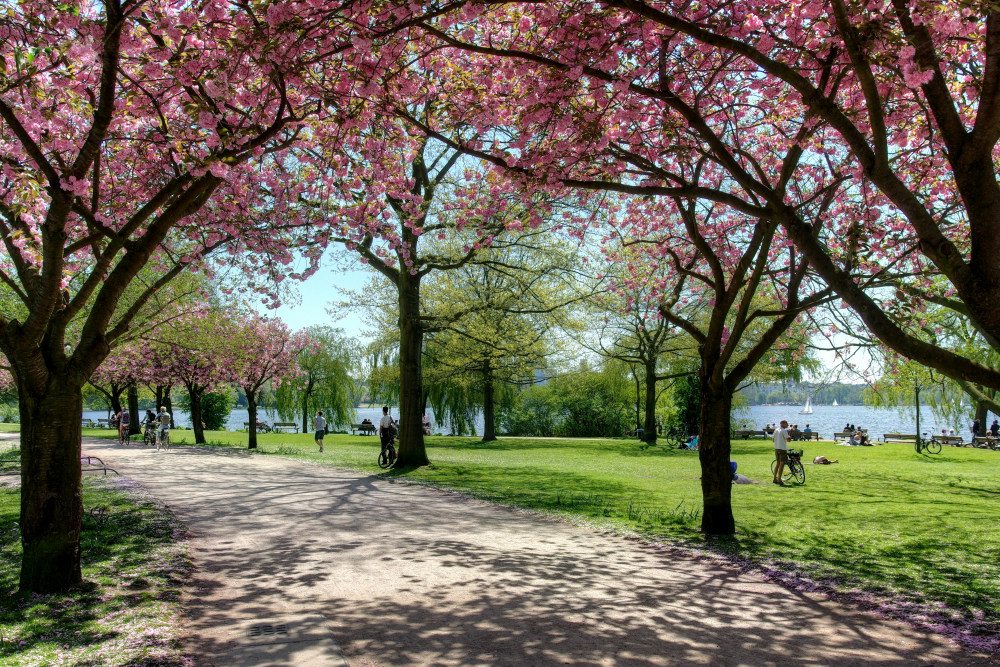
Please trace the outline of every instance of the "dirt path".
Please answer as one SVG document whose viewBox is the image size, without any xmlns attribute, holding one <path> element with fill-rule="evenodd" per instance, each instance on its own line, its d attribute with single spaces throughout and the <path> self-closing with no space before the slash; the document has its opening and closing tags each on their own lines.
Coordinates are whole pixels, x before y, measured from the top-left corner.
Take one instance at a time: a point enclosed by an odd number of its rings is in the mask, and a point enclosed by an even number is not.
<svg viewBox="0 0 1000 667">
<path fill-rule="evenodd" d="M 191 645 L 203 665 L 431 665 L 960 665 L 985 664 L 944 641 L 895 623 L 876 620 L 820 598 L 787 591 L 760 578 L 697 562 L 665 550 L 422 488 L 342 470 L 230 450 L 179 448 L 164 453 L 90 440 L 84 448 L 148 487 L 189 526 L 195 569 L 195 587 L 189 600 Z"/>
</svg>

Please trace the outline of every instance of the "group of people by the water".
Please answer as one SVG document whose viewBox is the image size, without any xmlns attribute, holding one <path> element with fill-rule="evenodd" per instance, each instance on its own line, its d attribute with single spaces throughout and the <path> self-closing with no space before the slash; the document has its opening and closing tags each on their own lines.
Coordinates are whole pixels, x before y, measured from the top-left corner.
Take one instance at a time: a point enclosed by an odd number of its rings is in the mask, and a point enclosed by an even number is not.
<svg viewBox="0 0 1000 667">
<path fill-rule="evenodd" d="M 792 441 L 809 440 L 813 438 L 814 432 L 810 424 L 806 424 L 801 430 L 797 424 L 792 424 L 787 427 L 788 435 L 788 439 Z M 769 435 L 773 436 L 776 426 L 769 423 L 762 429 Z M 788 423 L 783 421 L 782 423 Z"/>
</svg>

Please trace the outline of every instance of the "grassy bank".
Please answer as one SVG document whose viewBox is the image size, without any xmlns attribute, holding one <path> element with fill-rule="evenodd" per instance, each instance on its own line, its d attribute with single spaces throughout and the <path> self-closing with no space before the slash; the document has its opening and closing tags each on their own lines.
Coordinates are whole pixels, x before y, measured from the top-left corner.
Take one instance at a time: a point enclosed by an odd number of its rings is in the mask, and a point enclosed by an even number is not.
<svg viewBox="0 0 1000 667">
<path fill-rule="evenodd" d="M 894 444 L 869 448 L 852 448 L 825 443 L 804 443 L 807 462 L 820 453 L 841 463 L 829 466 L 806 466 L 806 485 L 781 487 L 770 484 L 771 443 L 762 440 L 733 442 L 733 457 L 742 473 L 764 484 L 733 486 L 733 505 L 739 534 L 733 539 L 707 540 L 697 532 L 701 505 L 698 453 L 645 447 L 633 440 L 502 439 L 485 445 L 472 438 L 429 437 L 427 441 L 431 467 L 388 474 L 511 505 L 558 513 L 659 539 L 666 539 L 721 553 L 732 562 L 765 570 L 770 576 L 804 587 L 819 586 L 850 595 L 864 604 L 887 605 L 886 612 L 922 617 L 939 631 L 961 634 L 1000 620 L 1000 533 L 995 528 L 1000 486 L 994 471 L 1000 460 L 999 452 L 948 447 L 938 456 L 916 455 L 910 445 Z M 371 436 L 328 435 L 325 454 L 318 454 L 310 434 L 268 434 L 260 436 L 261 452 L 294 456 L 329 464 L 376 472 L 377 440 Z M 246 447 L 246 433 L 212 432 L 206 435 L 214 446 Z M 191 431 L 174 431 L 175 442 L 191 442 Z"/>
<path fill-rule="evenodd" d="M 19 487 L 0 485 L 0 663 L 23 665 L 189 665 L 180 646 L 180 589 L 190 567 L 178 539 L 181 528 L 163 508 L 125 478 L 86 477 L 84 485 L 84 519 L 82 541 L 84 587 L 65 594 L 21 596 L 16 594 L 21 554 L 19 528 Z"/>
</svg>

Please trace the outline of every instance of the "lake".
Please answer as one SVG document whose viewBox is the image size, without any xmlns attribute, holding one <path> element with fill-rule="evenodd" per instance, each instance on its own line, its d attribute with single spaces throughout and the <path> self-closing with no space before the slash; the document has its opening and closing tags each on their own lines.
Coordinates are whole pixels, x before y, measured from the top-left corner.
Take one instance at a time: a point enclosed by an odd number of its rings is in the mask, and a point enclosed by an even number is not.
<svg viewBox="0 0 1000 667">
<path fill-rule="evenodd" d="M 813 406 L 813 415 L 799 415 L 800 406 L 751 406 L 734 416 L 734 424 L 745 419 L 758 430 L 768 423 L 775 424 L 784 418 L 802 428 L 807 424 L 825 439 L 832 439 L 832 433 L 841 431 L 847 422 L 868 429 L 870 434 L 877 438 L 887 432 L 915 433 L 914 407 L 903 410 L 878 408 L 863 406 Z M 968 438 L 971 413 L 966 423 L 956 424 L 941 423 L 933 416 L 930 408 L 923 405 L 921 413 L 921 428 L 926 433 L 940 433 L 942 428 L 954 428 L 958 434 Z M 247 409 L 234 409 L 227 424 L 228 430 L 242 430 L 244 422 L 248 421 Z M 381 416 L 381 407 L 355 409 L 355 424 L 366 418 L 377 424 Z M 175 421 L 179 426 L 190 427 L 190 418 L 188 412 L 176 410 Z M 430 408 L 428 412 L 434 433 L 450 433 L 446 425 L 438 425 Z M 83 416 L 93 419 L 108 417 L 106 411 L 86 411 Z M 482 435 L 483 423 L 481 413 L 476 420 L 476 435 Z M 276 415 L 259 412 L 259 417 L 268 422 L 275 421 Z M 394 416 L 398 416 L 398 408 L 391 411 Z M 988 423 L 994 419 L 992 414 Z"/>
</svg>

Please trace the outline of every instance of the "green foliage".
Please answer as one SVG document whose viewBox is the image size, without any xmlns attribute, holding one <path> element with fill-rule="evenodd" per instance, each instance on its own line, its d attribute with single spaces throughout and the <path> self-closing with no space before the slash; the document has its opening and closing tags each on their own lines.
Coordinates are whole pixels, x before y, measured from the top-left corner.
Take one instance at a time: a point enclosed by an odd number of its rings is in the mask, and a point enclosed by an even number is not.
<svg viewBox="0 0 1000 667">
<path fill-rule="evenodd" d="M 220 430 L 224 428 L 235 404 L 235 392 L 231 390 L 216 392 L 206 392 L 202 397 L 202 418 L 207 430 Z"/>
<path fill-rule="evenodd" d="M 694 373 L 676 378 L 673 385 L 672 400 L 674 410 L 667 422 L 668 426 L 680 430 L 686 435 L 697 433 L 700 419 L 700 380 Z"/>
<path fill-rule="evenodd" d="M 501 430 L 509 434 L 538 435 L 552 435 L 564 437 L 589 436 L 619 436 L 628 428 L 631 420 L 630 407 L 630 388 L 626 379 L 613 372 L 598 372 L 584 368 L 578 372 L 554 378 L 547 385 L 534 387 L 521 393 L 508 408 L 501 410 L 500 420 Z"/>
<path fill-rule="evenodd" d="M 201 399 L 202 413 L 202 419 L 207 430 L 219 430 L 224 428 L 235 404 L 236 394 L 232 388 L 217 392 L 204 392 Z M 187 393 L 182 393 L 174 402 L 174 407 L 189 411 L 191 406 L 190 397 Z"/>
<path fill-rule="evenodd" d="M 303 375 L 291 382 L 282 383 L 274 393 L 278 413 L 283 420 L 297 422 L 302 419 L 303 409 L 311 418 L 319 409 L 323 411 L 329 427 L 341 427 L 349 425 L 354 420 L 354 407 L 358 399 L 355 382 L 351 375 L 358 363 L 360 352 L 355 341 L 344 337 L 343 331 L 326 326 L 314 326 L 307 330 L 311 338 L 316 342 L 316 346 L 308 346 L 297 355 L 297 362 Z"/>
<path fill-rule="evenodd" d="M 537 385 L 519 393 L 509 404 L 501 406 L 498 412 L 499 430 L 510 435 L 525 436 L 552 436 L 555 428 L 556 414 L 551 398 L 551 388 Z"/>
</svg>

